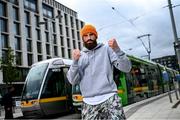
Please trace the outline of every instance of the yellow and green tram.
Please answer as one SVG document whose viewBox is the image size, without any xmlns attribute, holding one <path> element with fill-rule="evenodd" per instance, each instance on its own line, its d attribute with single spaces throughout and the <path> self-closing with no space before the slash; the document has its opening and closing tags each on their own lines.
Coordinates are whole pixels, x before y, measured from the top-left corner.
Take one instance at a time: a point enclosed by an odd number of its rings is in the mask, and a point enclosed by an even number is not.
<svg viewBox="0 0 180 120">
<path fill-rule="evenodd" d="M 72 107 L 72 87 L 68 81 L 66 77 L 66 74 L 70 66 L 72 61 L 70 60 L 58 58 L 54 58 L 52 59 L 51 59 L 40 62 L 33 64 L 27 76 L 24 87 L 22 92 L 21 105 L 22 112 L 25 118 L 26 117 L 38 117 L 49 115 L 56 114 L 67 111 L 70 111 Z"/>
<path fill-rule="evenodd" d="M 127 57 L 131 60 L 132 66 L 132 68 L 130 72 L 128 73 L 124 73 L 114 68 L 114 79 L 117 85 L 118 89 L 118 94 L 121 98 L 122 99 L 122 103 L 124 106 L 127 105 L 146 99 L 151 97 L 157 95 L 167 92 L 169 90 L 173 90 L 175 85 L 175 77 L 178 73 L 178 72 L 174 70 L 161 65 L 150 61 L 141 59 L 133 56 L 129 56 Z M 79 95 L 77 89 L 75 89 L 74 87 L 78 88 L 77 87 L 77 85 L 75 86 L 73 86 L 73 104 L 79 109 L 81 104 L 78 104 L 78 102 L 82 102 L 82 98 L 79 90 Z M 162 75 L 163 71 L 167 71 L 167 72 L 169 76 L 169 81 L 166 81 L 164 80 Z"/>
<path fill-rule="evenodd" d="M 79 85 L 71 86 L 66 77 L 66 74 L 69 68 L 72 63 L 72 60 L 65 59 L 59 58 L 54 58 L 47 60 L 43 61 L 33 64 L 27 76 L 22 93 L 21 104 L 22 113 L 25 117 L 42 116 L 50 115 L 74 110 L 74 107 L 79 109 L 81 109 L 82 101 L 83 97 L 81 96 L 80 91 Z M 128 73 L 124 73 L 114 68 L 114 79 L 117 85 L 118 89 L 118 94 L 122 100 L 122 104 L 125 106 L 151 97 L 174 89 L 175 77 L 178 73 L 177 71 L 165 67 L 159 64 L 149 61 L 144 60 L 133 56 L 128 56 L 132 63 L 132 70 Z M 162 77 L 163 70 L 167 72 L 169 76 L 169 80 L 167 81 L 163 80 L 163 75 Z"/>
</svg>

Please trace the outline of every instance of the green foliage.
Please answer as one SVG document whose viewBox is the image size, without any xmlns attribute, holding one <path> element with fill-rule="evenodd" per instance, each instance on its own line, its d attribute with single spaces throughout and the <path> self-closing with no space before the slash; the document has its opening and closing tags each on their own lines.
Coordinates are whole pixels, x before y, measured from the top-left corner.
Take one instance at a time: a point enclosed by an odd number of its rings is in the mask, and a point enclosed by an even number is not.
<svg viewBox="0 0 180 120">
<path fill-rule="evenodd" d="M 16 67 L 14 62 L 15 58 L 14 53 L 13 55 L 13 51 L 10 46 L 9 48 L 8 46 L 8 48 L 5 55 L 1 60 L 0 58 L 0 68 L 3 72 L 3 82 L 5 82 L 7 84 L 12 84 L 12 83 L 16 78 L 17 80 L 18 75 L 17 77 L 17 72 Z"/>
</svg>

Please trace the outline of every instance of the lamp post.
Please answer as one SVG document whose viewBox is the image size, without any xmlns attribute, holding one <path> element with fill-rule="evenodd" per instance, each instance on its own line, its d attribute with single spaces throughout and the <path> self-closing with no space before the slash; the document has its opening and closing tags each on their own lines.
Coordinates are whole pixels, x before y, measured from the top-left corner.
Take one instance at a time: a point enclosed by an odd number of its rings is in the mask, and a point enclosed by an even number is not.
<svg viewBox="0 0 180 120">
<path fill-rule="evenodd" d="M 148 59 L 150 60 L 151 47 L 150 38 L 151 34 L 143 34 L 145 35 L 138 36 L 137 38 L 138 40 L 139 38 L 142 43 L 144 47 L 148 54 Z M 143 37 L 148 37 L 148 48 L 147 48 L 141 38 Z"/>
<path fill-rule="evenodd" d="M 174 38 L 175 42 L 174 40 L 174 47 L 176 56 L 177 56 L 178 62 L 179 68 L 180 66 L 180 40 L 178 40 L 178 37 L 176 29 L 175 21 L 173 13 L 173 8 L 172 10 L 173 7 L 171 3 L 171 0 L 168 0 L 168 5 L 171 19 L 172 26 Z"/>
</svg>

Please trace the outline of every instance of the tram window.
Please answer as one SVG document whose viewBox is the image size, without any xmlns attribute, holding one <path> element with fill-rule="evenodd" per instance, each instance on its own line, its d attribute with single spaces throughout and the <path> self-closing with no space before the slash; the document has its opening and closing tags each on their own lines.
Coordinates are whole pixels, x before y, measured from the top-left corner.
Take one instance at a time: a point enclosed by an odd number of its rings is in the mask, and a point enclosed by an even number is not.
<svg viewBox="0 0 180 120">
<path fill-rule="evenodd" d="M 28 99 L 33 99 L 38 97 L 38 95 L 42 81 L 43 81 L 44 75 L 46 71 L 46 69 L 48 65 L 49 64 L 40 64 L 42 65 L 37 65 L 31 68 L 30 72 L 28 73 L 26 86 L 25 87 L 23 91 L 23 99 L 27 100 Z"/>
<path fill-rule="evenodd" d="M 55 97 L 61 96 L 65 95 L 65 83 L 63 71 L 62 69 L 54 71 L 54 69 L 50 69 L 47 76 L 43 90 L 42 94 L 42 98 Z"/>
</svg>

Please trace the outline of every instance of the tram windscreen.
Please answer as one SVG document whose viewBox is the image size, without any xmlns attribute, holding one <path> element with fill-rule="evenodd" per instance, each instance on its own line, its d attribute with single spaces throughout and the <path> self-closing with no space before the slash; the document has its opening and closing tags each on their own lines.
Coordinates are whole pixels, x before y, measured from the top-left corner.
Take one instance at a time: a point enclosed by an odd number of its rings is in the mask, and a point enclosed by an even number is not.
<svg viewBox="0 0 180 120">
<path fill-rule="evenodd" d="M 29 72 L 27 77 L 27 81 L 23 90 L 22 96 L 22 100 L 26 100 L 37 99 L 38 95 L 41 85 L 42 82 L 46 71 L 47 69 L 48 63 L 44 63 L 44 64 L 37 65 L 31 68 Z"/>
</svg>

